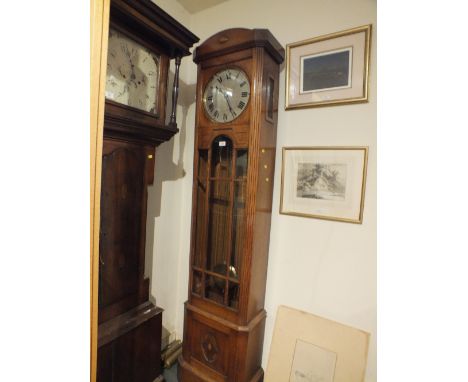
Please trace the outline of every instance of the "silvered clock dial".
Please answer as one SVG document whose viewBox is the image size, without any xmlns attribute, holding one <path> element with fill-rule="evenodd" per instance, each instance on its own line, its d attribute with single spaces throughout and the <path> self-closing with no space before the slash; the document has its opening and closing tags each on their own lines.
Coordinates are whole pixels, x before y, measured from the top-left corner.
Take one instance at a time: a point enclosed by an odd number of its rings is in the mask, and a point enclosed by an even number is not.
<svg viewBox="0 0 468 382">
<path fill-rule="evenodd" d="M 114 29 L 110 29 L 109 33 L 108 54 L 106 78 L 106 86 L 105 95 L 107 99 L 145 111 L 157 114 L 157 93 L 159 81 L 160 57 L 143 46 Z"/>
<path fill-rule="evenodd" d="M 205 89 L 203 97 L 203 104 L 206 112 L 211 119 L 216 122 L 223 123 L 231 122 L 243 113 L 248 103 L 250 96 L 250 82 L 245 72 L 236 68 L 228 68 L 216 73 L 211 77 Z"/>
</svg>

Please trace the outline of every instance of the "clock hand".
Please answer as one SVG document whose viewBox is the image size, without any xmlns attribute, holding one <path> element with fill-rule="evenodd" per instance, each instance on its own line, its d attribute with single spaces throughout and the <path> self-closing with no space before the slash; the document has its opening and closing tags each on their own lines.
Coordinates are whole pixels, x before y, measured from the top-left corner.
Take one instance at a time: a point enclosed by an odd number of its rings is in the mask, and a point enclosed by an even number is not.
<svg viewBox="0 0 468 382">
<path fill-rule="evenodd" d="M 128 82 L 132 82 L 134 84 L 135 88 L 138 88 L 137 81 L 136 83 L 135 79 L 132 79 Z"/>
<path fill-rule="evenodd" d="M 124 86 L 123 90 L 117 95 L 117 99 L 118 98 L 125 94 L 126 93 L 128 93 L 130 89 L 128 84 L 127 82 Z"/>
<path fill-rule="evenodd" d="M 127 57 L 129 58 L 131 69 L 131 74 L 130 76 L 131 80 L 135 80 L 136 78 L 135 72 L 134 69 L 134 65 L 132 61 L 131 56 Z"/>
<path fill-rule="evenodd" d="M 234 115 L 232 106 L 231 105 L 229 98 L 225 91 L 223 89 L 219 88 L 216 85 L 216 87 L 223 95 L 228 105 L 230 113 Z"/>
<path fill-rule="evenodd" d="M 122 72 L 121 67 L 120 65 L 118 68 L 118 70 L 119 74 L 125 79 L 126 79 L 126 75 Z"/>
</svg>

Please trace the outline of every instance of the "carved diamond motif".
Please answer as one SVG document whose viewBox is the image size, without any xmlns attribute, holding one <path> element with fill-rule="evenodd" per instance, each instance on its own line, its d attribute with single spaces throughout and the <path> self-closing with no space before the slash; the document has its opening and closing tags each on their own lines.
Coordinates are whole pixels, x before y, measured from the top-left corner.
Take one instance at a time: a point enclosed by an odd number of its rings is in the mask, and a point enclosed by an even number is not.
<svg viewBox="0 0 468 382">
<path fill-rule="evenodd" d="M 212 333 L 207 333 L 203 338 L 201 342 L 201 346 L 203 355 L 206 361 L 210 363 L 213 363 L 216 359 L 218 355 L 219 351 L 216 339 Z"/>
</svg>

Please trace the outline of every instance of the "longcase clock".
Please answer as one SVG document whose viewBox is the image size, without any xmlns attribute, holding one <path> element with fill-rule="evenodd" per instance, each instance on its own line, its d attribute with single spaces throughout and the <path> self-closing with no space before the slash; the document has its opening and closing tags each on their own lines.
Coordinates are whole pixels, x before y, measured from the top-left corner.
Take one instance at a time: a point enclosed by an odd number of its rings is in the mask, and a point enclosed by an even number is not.
<svg viewBox="0 0 468 382">
<path fill-rule="evenodd" d="M 183 352 L 179 359 L 179 377 L 182 382 L 213 381 L 245 382 L 263 380 L 261 363 L 265 318 L 264 303 L 275 162 L 279 68 L 284 58 L 284 49 L 268 30 L 235 28 L 219 32 L 207 40 L 195 50 L 194 60 L 198 65 L 195 149 L 189 295 L 185 308 Z"/>
<path fill-rule="evenodd" d="M 153 183 L 155 147 L 178 132 L 175 115 L 178 92 L 178 73 L 181 57 L 190 54 L 189 48 L 199 39 L 149 0 L 111 0 L 110 23 L 105 93 L 106 94 L 102 166 L 100 242 L 99 254 L 98 337 L 98 353 L 97 382 L 151 382 L 162 379 L 160 362 L 162 310 L 149 301 L 149 281 L 144 275 L 147 195 L 147 186 Z M 172 90 L 172 111 L 167 123 L 165 114 L 168 83 L 169 61 L 175 59 L 175 72 Z"/>
</svg>

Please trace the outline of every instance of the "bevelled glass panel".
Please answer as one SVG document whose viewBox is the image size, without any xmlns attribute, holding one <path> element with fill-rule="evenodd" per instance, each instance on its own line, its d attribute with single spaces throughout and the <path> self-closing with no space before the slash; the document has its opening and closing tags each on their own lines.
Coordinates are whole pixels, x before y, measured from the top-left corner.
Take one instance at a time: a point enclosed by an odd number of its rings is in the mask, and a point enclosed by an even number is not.
<svg viewBox="0 0 468 382">
<path fill-rule="evenodd" d="M 236 175 L 235 175 L 237 179 L 242 178 L 246 178 L 247 174 L 248 156 L 248 152 L 245 148 L 241 150 L 237 150 L 236 167 Z"/>
<path fill-rule="evenodd" d="M 193 265 L 201 268 L 204 266 L 203 261 L 203 252 L 205 247 L 206 235 L 206 192 L 208 172 L 208 150 L 199 150 L 197 190 L 197 198 L 195 224 L 195 248 Z"/>
<path fill-rule="evenodd" d="M 229 282 L 228 295 L 228 306 L 235 309 L 238 309 L 239 299 L 239 285 L 235 283 L 231 282 Z"/>
<path fill-rule="evenodd" d="M 208 150 L 199 150 L 198 174 L 198 180 L 201 181 L 205 186 L 206 184 L 206 179 L 208 175 Z"/>
<path fill-rule="evenodd" d="M 230 189 L 231 182 L 215 180 L 210 182 L 210 196 L 209 217 L 207 254 L 207 269 L 225 276 L 226 272 L 227 262 L 229 254 L 229 230 L 230 206 L 231 202 Z"/>
<path fill-rule="evenodd" d="M 270 77 L 268 81 L 267 94 L 267 118 L 272 119 L 273 119 L 274 99 L 274 79 Z"/>
<path fill-rule="evenodd" d="M 194 252 L 193 265 L 197 267 L 204 268 L 203 259 L 203 252 L 205 247 L 207 223 L 206 225 L 206 185 L 204 185 L 198 180 L 197 194 L 197 198 L 195 224 L 195 248 Z"/>
<path fill-rule="evenodd" d="M 226 280 L 221 278 L 210 275 L 205 276 L 206 281 L 205 288 L 205 297 L 220 304 L 224 304 L 224 295 L 226 284 Z"/>
<path fill-rule="evenodd" d="M 212 146 L 211 167 L 211 177 L 218 178 L 231 178 L 232 160 L 232 142 L 228 137 L 221 136 L 214 139 Z"/>
<path fill-rule="evenodd" d="M 202 296 L 203 292 L 202 275 L 202 273 L 198 271 L 193 271 L 192 282 L 192 293 L 193 293 L 197 295 Z"/>
<path fill-rule="evenodd" d="M 246 181 L 236 181 L 234 184 L 234 198 L 232 218 L 232 247 L 230 263 L 230 277 L 237 279 L 239 277 L 241 264 L 242 252 L 245 236 L 245 227 L 244 223 L 245 211 L 246 187 Z"/>
</svg>

